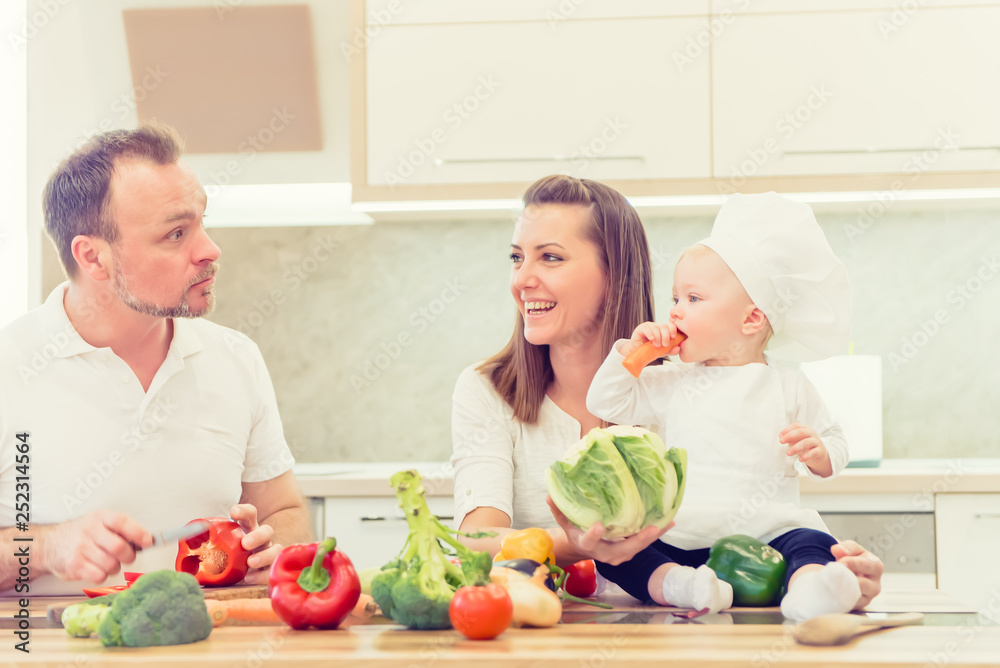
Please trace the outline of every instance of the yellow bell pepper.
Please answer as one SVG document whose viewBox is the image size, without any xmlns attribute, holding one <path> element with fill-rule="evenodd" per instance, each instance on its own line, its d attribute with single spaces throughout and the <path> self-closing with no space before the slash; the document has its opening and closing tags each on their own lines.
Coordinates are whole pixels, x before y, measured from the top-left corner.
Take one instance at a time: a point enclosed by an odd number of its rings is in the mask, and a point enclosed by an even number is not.
<svg viewBox="0 0 1000 668">
<path fill-rule="evenodd" d="M 495 560 L 522 559 L 529 559 L 542 563 L 548 563 L 555 565 L 554 545 L 552 537 L 547 530 L 539 528 L 529 528 L 507 533 L 501 541 L 501 550 L 496 554 Z"/>
</svg>

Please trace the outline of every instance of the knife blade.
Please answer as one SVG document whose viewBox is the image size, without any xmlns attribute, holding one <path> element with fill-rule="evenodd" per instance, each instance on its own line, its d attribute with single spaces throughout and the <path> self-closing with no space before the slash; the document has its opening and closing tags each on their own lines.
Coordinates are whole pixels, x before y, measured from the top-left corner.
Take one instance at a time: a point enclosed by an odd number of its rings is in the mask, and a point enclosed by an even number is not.
<svg viewBox="0 0 1000 668">
<path fill-rule="evenodd" d="M 188 539 L 208 531 L 210 527 L 209 522 L 204 521 L 157 533 L 153 531 L 153 544 L 146 549 L 172 544 L 178 541 Z M 133 546 L 137 552 L 144 548 Z"/>
</svg>

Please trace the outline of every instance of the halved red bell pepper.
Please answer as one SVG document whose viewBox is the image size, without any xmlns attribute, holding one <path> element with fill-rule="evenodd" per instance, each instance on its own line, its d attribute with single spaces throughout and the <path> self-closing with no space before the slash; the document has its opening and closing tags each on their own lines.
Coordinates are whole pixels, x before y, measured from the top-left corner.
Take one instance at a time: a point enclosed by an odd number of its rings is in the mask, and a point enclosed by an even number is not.
<svg viewBox="0 0 1000 668">
<path fill-rule="evenodd" d="M 350 613 L 356 604 L 361 594 L 360 580 L 349 558 L 343 553 L 336 550 L 336 539 L 331 537 L 320 543 L 291 545 L 283 549 L 271 566 L 268 592 L 273 609 L 284 622 L 296 629 L 304 629 L 312 626 L 322 629 L 336 628 Z"/>
<path fill-rule="evenodd" d="M 175 563 L 175 570 L 192 574 L 201 585 L 212 586 L 223 586 L 235 584 L 243 579 L 249 569 L 247 561 L 252 552 L 243 547 L 241 543 L 245 533 L 239 523 L 229 518 L 216 517 L 192 520 L 189 524 L 206 520 L 211 525 L 208 531 L 191 538 L 179 541 L 178 552 Z"/>
</svg>

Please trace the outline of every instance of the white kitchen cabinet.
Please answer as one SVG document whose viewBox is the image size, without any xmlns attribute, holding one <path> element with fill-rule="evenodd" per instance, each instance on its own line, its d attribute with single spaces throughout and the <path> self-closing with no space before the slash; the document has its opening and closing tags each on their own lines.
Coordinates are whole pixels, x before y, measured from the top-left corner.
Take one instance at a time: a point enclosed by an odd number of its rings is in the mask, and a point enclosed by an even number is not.
<svg viewBox="0 0 1000 668">
<path fill-rule="evenodd" d="M 1000 570 L 997 565 L 1000 558 L 1000 493 L 986 494 L 965 494 L 946 493 L 935 495 L 935 509 L 938 588 L 989 616 L 996 622 L 1000 622 Z"/>
<path fill-rule="evenodd" d="M 920 176 L 930 172 L 975 172 L 1000 170 L 1000 42 L 994 37 L 1000 22 L 1000 6 L 922 7 L 893 31 L 880 24 L 879 12 L 854 11 L 736 16 L 713 41 L 713 127 L 715 176 L 737 189 L 747 177 L 813 175 L 899 173 L 904 188 L 920 188 Z"/>
<path fill-rule="evenodd" d="M 628 180 L 706 178 L 710 176 L 709 55 L 706 48 L 685 64 L 674 62 L 689 41 L 705 34 L 705 17 L 567 21 L 554 30 L 546 21 L 388 26 L 369 42 L 365 54 L 365 185 L 387 187 L 492 183 L 523 183 L 557 172 L 599 180 Z"/>
<path fill-rule="evenodd" d="M 421 0 L 415 3 L 404 0 L 369 0 L 366 4 L 366 20 L 369 25 L 397 25 L 521 21 L 545 21 L 551 23 L 553 27 L 566 20 L 609 18 L 707 15 L 709 11 L 709 0 L 559 0 L 541 3 L 536 0 L 500 0 L 473 2 L 466 0 Z"/>
<path fill-rule="evenodd" d="M 408 526 L 395 496 L 368 497 L 326 497 L 324 504 L 324 537 L 336 537 L 337 549 L 343 551 L 351 560 L 356 569 L 380 567 L 399 554 L 408 534 Z M 454 506 L 453 496 L 426 496 L 430 510 L 447 526 L 451 526 Z"/>
</svg>

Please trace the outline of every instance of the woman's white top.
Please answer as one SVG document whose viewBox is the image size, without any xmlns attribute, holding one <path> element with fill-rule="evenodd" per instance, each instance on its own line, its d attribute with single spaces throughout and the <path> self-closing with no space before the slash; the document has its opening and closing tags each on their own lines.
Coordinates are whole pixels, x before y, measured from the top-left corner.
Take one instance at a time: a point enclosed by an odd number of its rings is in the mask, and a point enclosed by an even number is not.
<svg viewBox="0 0 1000 668">
<path fill-rule="evenodd" d="M 476 371 L 477 363 L 467 368 L 460 374 L 454 390 L 452 419 L 455 514 L 454 527 L 459 528 L 464 517 L 477 507 L 493 507 L 510 516 L 513 529 L 532 527 L 553 527 L 557 525 L 546 502 L 545 470 L 580 438 L 580 422 L 563 411 L 547 396 L 542 403 L 538 423 L 530 426 L 515 419 L 511 407 L 502 399 L 486 376 Z"/>
</svg>

